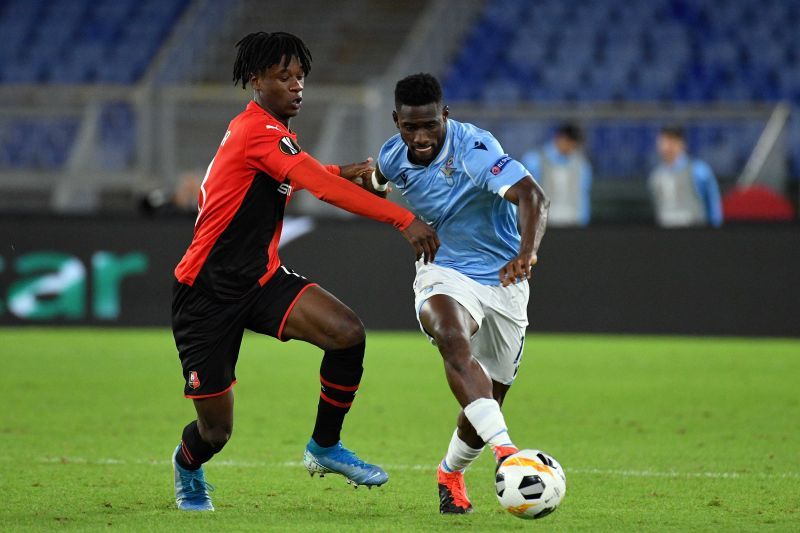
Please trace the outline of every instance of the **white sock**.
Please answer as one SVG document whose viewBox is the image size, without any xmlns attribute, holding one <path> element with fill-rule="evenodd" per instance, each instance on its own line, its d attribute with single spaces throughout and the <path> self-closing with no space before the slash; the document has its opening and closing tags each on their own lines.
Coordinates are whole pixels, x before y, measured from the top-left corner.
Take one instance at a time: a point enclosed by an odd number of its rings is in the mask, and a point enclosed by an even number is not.
<svg viewBox="0 0 800 533">
<path fill-rule="evenodd" d="M 499 405 L 496 400 L 487 398 L 480 398 L 467 405 L 464 409 L 464 413 L 467 418 L 483 441 L 490 445 L 492 448 L 503 445 L 513 445 L 508 432 L 504 418 Z"/>
<path fill-rule="evenodd" d="M 479 457 L 483 449 L 482 447 L 477 449 L 471 447 L 458 437 L 458 428 L 453 433 L 445 458 L 442 462 L 442 467 L 446 472 L 463 471 L 474 461 Z"/>
</svg>

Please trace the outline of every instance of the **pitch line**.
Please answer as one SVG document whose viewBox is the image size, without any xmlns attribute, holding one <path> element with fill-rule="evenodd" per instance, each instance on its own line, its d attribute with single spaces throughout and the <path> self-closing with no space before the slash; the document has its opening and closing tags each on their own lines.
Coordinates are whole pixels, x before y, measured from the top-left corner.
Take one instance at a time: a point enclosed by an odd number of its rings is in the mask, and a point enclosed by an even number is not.
<svg viewBox="0 0 800 533">
<path fill-rule="evenodd" d="M 749 478 L 772 479 L 800 479 L 800 472 L 683 472 L 671 470 L 665 471 L 647 469 L 640 470 L 587 468 L 566 468 L 567 475 L 575 474 L 580 475 L 603 475 L 621 477 L 664 478 L 699 479 L 736 479 Z M 91 459 L 80 457 L 44 457 L 39 460 L 40 463 L 57 464 L 80 464 L 100 466 L 111 465 L 142 465 L 165 466 L 172 465 L 170 460 L 123 459 L 107 458 Z M 271 462 L 227 460 L 217 460 L 210 464 L 214 467 L 253 468 L 266 468 L 279 467 L 294 468 L 303 467 L 303 463 L 299 461 Z M 414 471 L 434 471 L 436 466 L 429 464 L 383 464 L 385 470 Z M 469 469 L 473 471 L 490 471 L 490 468 L 478 466 Z"/>
</svg>

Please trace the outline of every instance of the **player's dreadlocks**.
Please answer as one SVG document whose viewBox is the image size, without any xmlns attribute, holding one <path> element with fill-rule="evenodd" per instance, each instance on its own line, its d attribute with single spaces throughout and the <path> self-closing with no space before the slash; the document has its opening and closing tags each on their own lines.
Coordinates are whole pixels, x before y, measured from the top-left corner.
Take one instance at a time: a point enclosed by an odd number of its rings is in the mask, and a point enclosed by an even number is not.
<svg viewBox="0 0 800 533">
<path fill-rule="evenodd" d="M 395 89 L 395 109 L 399 109 L 400 105 L 417 106 L 441 102 L 442 98 L 442 89 L 437 79 L 433 76 L 427 73 L 418 73 L 404 78 L 397 82 Z"/>
<path fill-rule="evenodd" d="M 233 69 L 233 77 L 234 85 L 241 83 L 243 89 L 246 89 L 247 84 L 253 75 L 259 75 L 272 66 L 283 62 L 282 66 L 287 67 L 292 57 L 297 57 L 305 75 L 310 74 L 312 58 L 311 53 L 301 39 L 291 34 L 283 32 L 256 32 L 249 34 L 236 43 L 238 50 Z"/>
</svg>

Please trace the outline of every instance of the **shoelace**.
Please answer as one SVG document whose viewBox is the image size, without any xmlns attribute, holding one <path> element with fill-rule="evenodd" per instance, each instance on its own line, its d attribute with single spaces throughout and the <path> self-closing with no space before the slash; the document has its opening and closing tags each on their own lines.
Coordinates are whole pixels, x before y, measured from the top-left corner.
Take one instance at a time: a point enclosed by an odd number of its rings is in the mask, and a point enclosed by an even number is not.
<svg viewBox="0 0 800 533">
<path fill-rule="evenodd" d="M 213 485 L 198 477 L 193 475 L 190 479 L 189 483 L 189 487 L 192 492 L 199 492 L 203 489 L 207 490 L 208 492 L 212 492 L 216 489 Z"/>
<path fill-rule="evenodd" d="M 342 447 L 337 450 L 338 453 L 332 454 L 333 458 L 349 465 L 361 468 L 365 468 L 369 465 L 361 460 L 351 451 L 347 449 L 342 446 Z"/>
</svg>

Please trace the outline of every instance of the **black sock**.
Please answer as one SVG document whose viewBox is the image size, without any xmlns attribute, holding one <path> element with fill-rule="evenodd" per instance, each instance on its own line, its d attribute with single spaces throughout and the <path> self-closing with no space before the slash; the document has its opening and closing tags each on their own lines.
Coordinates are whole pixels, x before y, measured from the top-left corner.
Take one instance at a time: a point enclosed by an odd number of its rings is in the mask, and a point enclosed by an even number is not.
<svg viewBox="0 0 800 533">
<path fill-rule="evenodd" d="M 185 469 L 192 470 L 198 469 L 204 463 L 210 460 L 219 450 L 215 450 L 211 445 L 204 441 L 200 435 L 197 425 L 196 419 L 184 428 L 182 436 L 181 447 L 176 457 L 176 462 Z"/>
<path fill-rule="evenodd" d="M 363 371 L 363 361 L 365 349 L 365 341 L 359 344 L 345 349 L 325 351 L 320 370 L 321 389 L 316 422 L 312 436 L 315 442 L 322 447 L 334 446 L 340 439 L 340 434 L 345 416 L 349 410 L 358 388 Z"/>
</svg>

